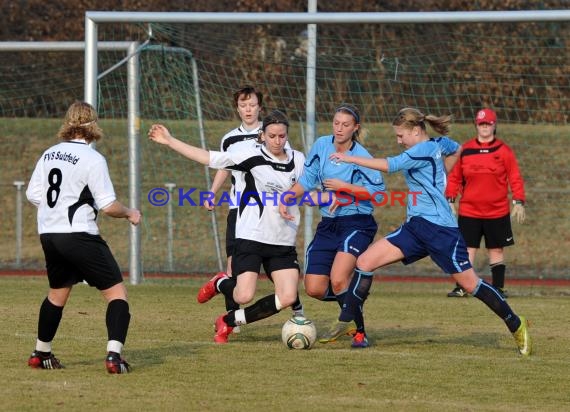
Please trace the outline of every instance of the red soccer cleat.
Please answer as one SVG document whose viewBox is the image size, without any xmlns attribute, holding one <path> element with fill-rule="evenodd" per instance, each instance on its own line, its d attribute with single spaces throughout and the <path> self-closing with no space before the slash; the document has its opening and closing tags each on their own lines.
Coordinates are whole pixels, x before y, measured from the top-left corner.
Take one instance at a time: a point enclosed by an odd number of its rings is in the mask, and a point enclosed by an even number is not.
<svg viewBox="0 0 570 412">
<path fill-rule="evenodd" d="M 363 332 L 356 332 L 353 337 L 351 346 L 354 348 L 366 348 L 370 346 L 369 342 L 365 333 Z"/>
<path fill-rule="evenodd" d="M 222 314 L 216 319 L 215 324 L 215 334 L 214 339 L 215 343 L 219 344 L 223 344 L 228 343 L 228 336 L 233 332 L 233 327 L 229 326 L 224 320 L 226 314 Z"/>
<path fill-rule="evenodd" d="M 48 354 L 41 353 L 37 351 L 33 351 L 28 361 L 28 365 L 33 368 L 46 369 L 62 369 L 65 367 L 61 363 L 51 352 Z"/>
<path fill-rule="evenodd" d="M 115 352 L 109 352 L 106 358 L 105 362 L 107 371 L 112 374 L 119 374 L 130 373 L 131 369 L 130 365 L 125 360 L 121 358 L 119 354 Z"/>
<path fill-rule="evenodd" d="M 217 289 L 216 290 L 216 285 L 217 281 L 223 278 L 228 278 L 227 274 L 223 272 L 216 273 L 217 274 L 201 287 L 197 295 L 197 301 L 200 303 L 204 303 L 212 299 L 215 295 L 219 293 Z"/>
</svg>

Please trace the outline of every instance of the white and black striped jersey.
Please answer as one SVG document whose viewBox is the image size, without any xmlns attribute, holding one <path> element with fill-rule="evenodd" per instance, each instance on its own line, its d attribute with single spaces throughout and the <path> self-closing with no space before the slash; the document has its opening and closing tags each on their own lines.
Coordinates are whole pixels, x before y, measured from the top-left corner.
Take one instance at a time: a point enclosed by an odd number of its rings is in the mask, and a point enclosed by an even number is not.
<svg viewBox="0 0 570 412">
<path fill-rule="evenodd" d="M 220 143 L 220 152 L 226 152 L 232 148 L 237 143 L 246 142 L 253 147 L 256 145 L 260 130 L 260 126 L 250 131 L 246 130 L 242 125 L 232 130 L 223 136 Z M 232 172 L 231 181 L 230 196 L 231 200 L 229 204 L 229 209 L 237 208 L 237 204 L 235 192 L 236 172 Z M 243 147 L 242 145 L 238 145 Z"/>
<path fill-rule="evenodd" d="M 294 222 L 283 219 L 279 213 L 279 206 L 282 194 L 290 189 L 299 179 L 303 171 L 305 156 L 300 152 L 286 148 L 287 160 L 280 160 L 273 156 L 263 145 L 243 149 L 245 150 L 222 152 L 210 151 L 210 166 L 214 168 L 223 168 L 241 172 L 237 177 L 244 180 L 235 185 L 243 190 L 236 194 L 239 206 L 236 227 L 236 238 L 252 240 L 266 244 L 275 245 L 294 246 L 300 218 L 298 206 L 294 205 L 289 207 L 289 213 L 295 217 Z"/>
<path fill-rule="evenodd" d="M 60 233 L 85 232 L 98 235 L 99 231 L 96 220 L 98 210 L 117 200 L 105 158 L 83 140 L 73 140 L 60 143 L 51 147 L 45 151 L 37 163 L 26 191 L 27 199 L 38 208 L 37 219 L 39 233 Z"/>
</svg>

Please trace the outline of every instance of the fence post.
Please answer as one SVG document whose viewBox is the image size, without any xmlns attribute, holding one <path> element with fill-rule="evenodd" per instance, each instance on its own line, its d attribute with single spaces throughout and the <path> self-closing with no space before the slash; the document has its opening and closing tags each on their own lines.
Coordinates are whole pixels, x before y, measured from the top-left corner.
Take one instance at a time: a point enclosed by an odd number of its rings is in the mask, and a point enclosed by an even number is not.
<svg viewBox="0 0 570 412">
<path fill-rule="evenodd" d="M 21 265 L 22 236 L 23 231 L 22 228 L 22 190 L 25 183 L 24 181 L 14 181 L 13 184 L 16 188 L 17 192 L 16 193 L 16 259 L 15 264 L 18 269 Z"/>
<path fill-rule="evenodd" d="M 167 205 L 167 270 L 172 273 L 174 269 L 173 258 L 173 210 L 172 193 L 177 184 L 173 183 L 165 183 L 165 187 L 168 189 L 170 196 L 170 200 Z"/>
</svg>

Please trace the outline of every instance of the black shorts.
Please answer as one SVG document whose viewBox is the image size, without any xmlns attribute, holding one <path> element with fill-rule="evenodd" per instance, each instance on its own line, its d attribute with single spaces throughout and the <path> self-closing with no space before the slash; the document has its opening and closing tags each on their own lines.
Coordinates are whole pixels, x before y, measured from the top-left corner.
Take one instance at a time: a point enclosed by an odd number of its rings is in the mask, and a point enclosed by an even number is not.
<svg viewBox="0 0 570 412">
<path fill-rule="evenodd" d="M 295 246 L 286 246 L 272 245 L 245 239 L 237 239 L 236 246 L 232 260 L 232 273 L 236 275 L 246 272 L 253 272 L 260 273 L 262 264 L 267 275 L 270 276 L 272 272 L 284 269 L 295 269 L 300 270 L 299 264 L 297 260 L 297 254 Z"/>
<path fill-rule="evenodd" d="M 49 284 L 50 288 L 55 289 L 71 286 L 84 280 L 91 286 L 95 287 L 99 290 L 104 290 L 122 282 L 123 278 L 118 265 L 105 241 L 98 235 L 94 235 L 83 232 L 76 233 L 55 233 L 41 234 L 40 239 L 44 253 Z"/>
<path fill-rule="evenodd" d="M 508 213 L 505 217 L 492 219 L 472 218 L 458 215 L 458 226 L 465 240 L 467 247 L 474 248 L 479 248 L 482 236 L 485 240 L 485 246 L 487 249 L 502 248 L 506 246 L 514 245 L 514 240 L 511 225 L 510 215 Z"/>
<path fill-rule="evenodd" d="M 238 209 L 234 208 L 229 210 L 227 217 L 226 238 L 226 256 L 228 257 L 233 256 L 236 242 L 235 233 L 237 219 L 237 215 Z"/>
</svg>

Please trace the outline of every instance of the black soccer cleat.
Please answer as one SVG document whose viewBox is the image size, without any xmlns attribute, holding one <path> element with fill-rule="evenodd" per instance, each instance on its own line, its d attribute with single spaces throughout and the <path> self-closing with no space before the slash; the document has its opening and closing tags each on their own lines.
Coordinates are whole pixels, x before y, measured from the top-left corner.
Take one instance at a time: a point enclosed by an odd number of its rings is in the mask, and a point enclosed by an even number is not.
<svg viewBox="0 0 570 412">
<path fill-rule="evenodd" d="M 28 361 L 28 365 L 33 368 L 46 369 L 63 369 L 64 367 L 58 359 L 50 352 L 47 353 L 34 350 L 31 355 Z"/>
<path fill-rule="evenodd" d="M 452 291 L 447 294 L 447 297 L 468 297 L 468 293 L 462 288 L 460 286 L 456 286 Z"/>
</svg>

